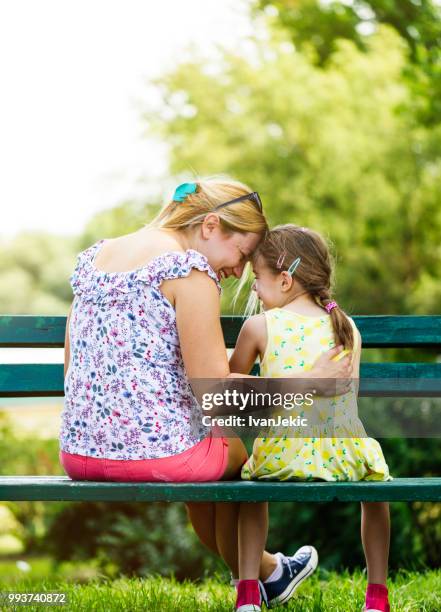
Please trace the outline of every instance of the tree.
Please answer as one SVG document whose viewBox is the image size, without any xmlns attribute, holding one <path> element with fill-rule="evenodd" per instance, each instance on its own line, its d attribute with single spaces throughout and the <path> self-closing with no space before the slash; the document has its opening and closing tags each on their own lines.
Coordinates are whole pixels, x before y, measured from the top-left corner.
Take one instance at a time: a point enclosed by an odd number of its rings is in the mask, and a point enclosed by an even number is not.
<svg viewBox="0 0 441 612">
<path fill-rule="evenodd" d="M 249 59 L 225 52 L 217 67 L 198 59 L 182 64 L 158 82 L 163 97 L 159 105 L 148 109 L 146 115 L 152 133 L 158 134 L 170 144 L 171 171 L 176 174 L 197 172 L 202 175 L 223 172 L 239 177 L 262 194 L 265 211 L 271 223 L 293 222 L 314 227 L 334 241 L 338 258 L 337 285 L 339 298 L 350 312 L 377 313 L 436 312 L 440 293 L 436 281 L 440 267 L 439 237 L 441 218 L 439 203 L 440 161 L 439 129 L 429 129 L 419 124 L 409 102 L 411 95 L 402 75 L 409 55 L 406 44 L 392 29 L 384 27 L 367 40 L 363 52 L 352 41 L 339 40 L 325 65 L 321 66 L 293 48 L 281 31 L 257 42 Z M 228 292 L 223 309 L 230 309 Z"/>
<path fill-rule="evenodd" d="M 75 239 L 55 236 L 46 233 L 29 232 L 20 234 L 10 241 L 0 245 L 0 300 L 2 304 L 2 312 L 12 314 L 65 314 L 71 299 L 71 293 L 69 283 L 69 277 L 74 266 L 76 246 Z"/>
<path fill-rule="evenodd" d="M 149 204 L 137 202 L 127 201 L 112 208 L 100 212 L 93 216 L 84 229 L 79 240 L 79 245 L 80 249 L 85 249 L 98 240 L 104 238 L 111 238 L 135 231 L 150 221 L 159 209 L 158 203 Z"/>
<path fill-rule="evenodd" d="M 408 47 L 410 62 L 404 67 L 408 85 L 413 91 L 414 97 L 413 101 L 422 120 L 429 124 L 439 123 L 441 119 L 441 12 L 440 3 L 428 0 L 255 0 L 255 13 L 265 8 L 273 22 L 280 24 L 289 35 L 291 39 L 300 49 L 313 51 L 313 55 L 319 64 L 324 65 L 334 52 L 338 40 L 343 38 L 353 41 L 361 50 L 367 50 L 369 37 L 383 24 L 390 26 L 400 35 Z"/>
</svg>

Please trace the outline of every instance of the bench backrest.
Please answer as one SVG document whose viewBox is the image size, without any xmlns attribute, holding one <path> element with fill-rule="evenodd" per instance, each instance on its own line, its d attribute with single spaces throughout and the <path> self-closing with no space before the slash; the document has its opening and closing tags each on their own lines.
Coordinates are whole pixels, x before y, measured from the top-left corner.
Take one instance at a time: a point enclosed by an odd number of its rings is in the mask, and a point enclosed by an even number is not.
<svg viewBox="0 0 441 612">
<path fill-rule="evenodd" d="M 354 320 L 361 333 L 364 348 L 413 348 L 417 347 L 441 349 L 441 316 L 355 316 Z M 382 394 L 386 389 L 388 395 L 402 395 L 406 387 L 410 383 L 408 395 L 438 395 L 441 378 L 441 363 L 375 363 L 367 362 L 361 364 L 361 390 L 367 393 Z M 0 316 L 0 348 L 40 348 L 45 347 L 58 348 L 64 346 L 66 317 L 48 316 Z M 47 396 L 63 396 L 63 364 L 30 364 L 0 364 L 0 397 Z M 222 316 L 222 327 L 227 348 L 233 348 L 244 318 L 236 316 Z"/>
</svg>

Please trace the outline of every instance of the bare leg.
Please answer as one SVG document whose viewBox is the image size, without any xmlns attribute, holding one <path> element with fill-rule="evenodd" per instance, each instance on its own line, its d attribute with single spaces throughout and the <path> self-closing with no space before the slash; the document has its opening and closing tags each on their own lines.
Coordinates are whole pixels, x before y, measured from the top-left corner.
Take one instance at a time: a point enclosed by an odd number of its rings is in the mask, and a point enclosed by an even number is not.
<svg viewBox="0 0 441 612">
<path fill-rule="evenodd" d="M 221 556 L 216 541 L 216 519 L 215 502 L 192 502 L 185 504 L 186 506 L 188 517 L 200 541 L 211 551 L 217 555 Z"/>
<path fill-rule="evenodd" d="M 267 507 L 267 504 L 243 504 L 231 502 L 220 503 L 204 502 L 192 502 L 186 504 L 189 518 L 201 542 L 214 553 L 220 555 L 230 568 L 235 578 L 239 575 L 238 558 L 238 527 L 240 506 L 260 506 Z M 237 479 L 240 475 L 240 469 L 247 457 L 246 450 L 240 438 L 230 438 L 228 450 L 228 464 L 222 480 Z M 253 517 L 253 510 L 247 509 L 243 518 L 250 516 L 253 524 L 249 532 L 254 534 L 259 530 L 258 521 L 261 520 L 259 538 L 264 537 L 265 543 L 268 527 L 267 510 L 257 509 L 257 514 Z M 277 565 L 275 556 L 265 551 L 260 556 L 260 577 L 263 581 L 273 572 Z M 253 550 L 251 554 L 258 554 Z"/>
<path fill-rule="evenodd" d="M 368 579 L 369 583 L 381 584 L 386 585 L 388 569 L 388 563 L 390 536 L 390 527 L 389 504 L 386 502 L 362 502 L 361 529 L 361 535 L 363 547 L 366 559 Z"/>
<path fill-rule="evenodd" d="M 189 519 L 200 541 L 212 552 L 222 557 L 229 567 L 234 577 L 238 577 L 238 523 L 239 503 L 227 502 L 218 503 L 208 502 L 192 502 L 186 504 Z M 278 564 L 274 556 L 264 550 L 260 564 L 260 579 L 264 580 L 269 577 Z M 266 531 L 264 522 L 262 528 Z M 247 505 L 259 505 L 257 504 L 242 504 Z"/>
<path fill-rule="evenodd" d="M 217 545 L 220 555 L 230 569 L 233 577 L 239 576 L 238 555 L 238 522 L 241 503 L 216 503 L 216 539 Z"/>
<path fill-rule="evenodd" d="M 257 580 L 261 572 L 262 561 L 268 532 L 268 505 L 265 501 L 261 503 L 241 503 L 239 515 L 239 576 L 241 580 Z"/>
</svg>

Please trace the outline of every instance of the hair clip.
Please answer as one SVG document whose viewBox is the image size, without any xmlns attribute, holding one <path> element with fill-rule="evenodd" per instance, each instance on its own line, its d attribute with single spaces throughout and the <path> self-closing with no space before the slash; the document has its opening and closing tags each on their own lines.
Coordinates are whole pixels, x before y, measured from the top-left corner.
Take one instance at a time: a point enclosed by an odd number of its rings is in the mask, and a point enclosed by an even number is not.
<svg viewBox="0 0 441 612">
<path fill-rule="evenodd" d="M 183 203 L 186 198 L 189 195 L 196 192 L 197 188 L 197 183 L 181 183 L 176 189 L 173 196 L 173 201 L 179 202 Z"/>
<path fill-rule="evenodd" d="M 279 269 L 281 269 L 283 265 L 284 260 L 286 255 L 286 251 L 282 251 L 282 252 L 279 257 L 277 261 L 276 266 Z"/>
<path fill-rule="evenodd" d="M 289 275 L 293 275 L 301 261 L 301 260 L 300 256 L 293 261 L 288 270 Z"/>
</svg>

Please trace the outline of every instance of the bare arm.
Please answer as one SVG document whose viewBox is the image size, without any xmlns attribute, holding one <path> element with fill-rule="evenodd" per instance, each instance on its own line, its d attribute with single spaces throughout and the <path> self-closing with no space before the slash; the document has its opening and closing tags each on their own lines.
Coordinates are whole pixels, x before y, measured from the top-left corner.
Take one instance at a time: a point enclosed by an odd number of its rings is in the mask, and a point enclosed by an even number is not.
<svg viewBox="0 0 441 612">
<path fill-rule="evenodd" d="M 230 373 L 225 345 L 220 322 L 220 300 L 218 291 L 213 281 L 206 273 L 197 270 L 193 270 L 187 278 L 165 281 L 164 285 L 167 285 L 167 292 L 173 294 L 176 313 L 176 321 L 183 361 L 187 374 L 189 378 L 226 378 Z"/>
<path fill-rule="evenodd" d="M 256 315 L 246 320 L 240 331 L 234 351 L 229 361 L 230 368 L 231 372 L 247 374 L 249 373 L 258 355 L 263 354 L 266 344 L 266 328 L 264 315 Z"/>
</svg>

